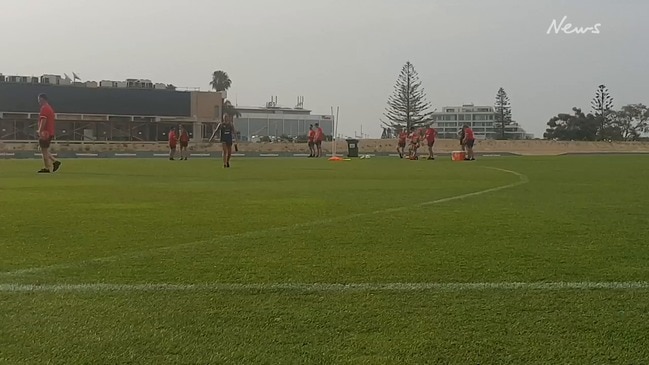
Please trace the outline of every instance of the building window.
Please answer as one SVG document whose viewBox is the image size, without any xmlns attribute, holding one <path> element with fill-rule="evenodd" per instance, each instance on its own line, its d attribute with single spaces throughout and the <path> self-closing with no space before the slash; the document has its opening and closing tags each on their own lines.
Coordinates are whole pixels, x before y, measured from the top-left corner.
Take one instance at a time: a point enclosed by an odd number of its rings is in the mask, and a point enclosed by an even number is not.
<svg viewBox="0 0 649 365">
<path fill-rule="evenodd" d="M 454 113 L 455 111 L 456 110 L 450 108 L 445 110 L 447 113 Z"/>
</svg>

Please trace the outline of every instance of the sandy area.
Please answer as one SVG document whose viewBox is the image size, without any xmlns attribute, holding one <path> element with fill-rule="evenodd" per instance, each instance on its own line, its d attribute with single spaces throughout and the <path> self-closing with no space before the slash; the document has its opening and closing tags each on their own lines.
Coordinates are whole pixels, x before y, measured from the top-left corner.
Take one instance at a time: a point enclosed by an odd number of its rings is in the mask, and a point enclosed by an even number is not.
<svg viewBox="0 0 649 365">
<path fill-rule="evenodd" d="M 604 153 L 617 152 L 649 152 L 649 142 L 562 142 L 539 140 L 531 140 L 503 141 L 489 140 L 476 143 L 476 152 L 506 152 L 524 155 L 556 155 L 566 153 L 591 153 L 600 152 Z M 150 151 L 167 151 L 166 143 L 104 143 L 84 144 L 78 143 L 72 144 L 63 142 L 54 144 L 54 150 L 59 151 L 90 152 L 116 151 L 123 152 Z M 300 153 L 309 152 L 306 144 L 280 143 L 240 143 L 239 152 L 255 152 L 274 153 L 285 152 Z M 359 144 L 360 153 L 395 152 L 396 146 L 396 140 L 362 140 Z M 31 151 L 36 150 L 36 143 L 18 143 L 0 142 L 0 151 L 6 152 L 17 151 Z M 436 152 L 447 153 L 459 149 L 459 144 L 457 140 L 437 140 L 435 147 Z M 191 143 L 189 149 L 195 152 L 206 151 L 219 151 L 221 146 L 217 144 Z M 347 153 L 347 143 L 342 141 L 337 144 L 337 152 Z M 332 143 L 323 144 L 325 151 L 330 152 L 332 147 Z"/>
</svg>

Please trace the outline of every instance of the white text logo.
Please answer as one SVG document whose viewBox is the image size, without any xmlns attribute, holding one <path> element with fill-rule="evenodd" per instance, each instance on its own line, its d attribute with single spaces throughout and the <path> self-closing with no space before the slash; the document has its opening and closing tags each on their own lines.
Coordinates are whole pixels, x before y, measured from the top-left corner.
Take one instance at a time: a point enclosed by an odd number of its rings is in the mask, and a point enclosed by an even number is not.
<svg viewBox="0 0 649 365">
<path fill-rule="evenodd" d="M 592 26 L 584 27 L 573 27 L 573 24 L 569 23 L 565 23 L 567 19 L 567 16 L 564 16 L 559 24 L 555 18 L 551 24 L 547 31 L 547 35 L 554 31 L 555 34 L 562 32 L 566 34 L 584 34 L 588 33 L 595 34 L 600 34 L 600 30 L 599 28 L 602 24 L 598 23 Z"/>
</svg>

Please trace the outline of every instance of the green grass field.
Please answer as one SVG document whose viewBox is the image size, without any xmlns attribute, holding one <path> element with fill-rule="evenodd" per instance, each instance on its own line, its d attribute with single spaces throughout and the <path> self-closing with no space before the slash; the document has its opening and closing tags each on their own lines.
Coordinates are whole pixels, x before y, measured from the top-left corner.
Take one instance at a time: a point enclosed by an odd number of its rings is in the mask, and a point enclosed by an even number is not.
<svg viewBox="0 0 649 365">
<path fill-rule="evenodd" d="M 443 161 L 404 161 L 387 157 L 336 163 L 304 159 L 238 159 L 225 171 L 216 160 L 67 160 L 58 174 L 36 176 L 39 161 L 0 160 L 0 364 L 339 364 L 640 364 L 649 362 L 649 168 L 649 156 L 489 157 L 473 163 Z"/>
</svg>

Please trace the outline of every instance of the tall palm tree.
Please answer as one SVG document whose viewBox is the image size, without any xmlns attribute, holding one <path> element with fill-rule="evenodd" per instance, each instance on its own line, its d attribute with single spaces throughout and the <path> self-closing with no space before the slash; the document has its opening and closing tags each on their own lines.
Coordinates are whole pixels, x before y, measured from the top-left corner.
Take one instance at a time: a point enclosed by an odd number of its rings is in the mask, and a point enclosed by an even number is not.
<svg viewBox="0 0 649 365">
<path fill-rule="evenodd" d="M 219 70 L 212 73 L 212 80 L 210 84 L 213 89 L 218 92 L 220 91 L 224 91 L 228 90 L 231 86 L 232 82 L 227 73 L 224 71 Z"/>
</svg>

